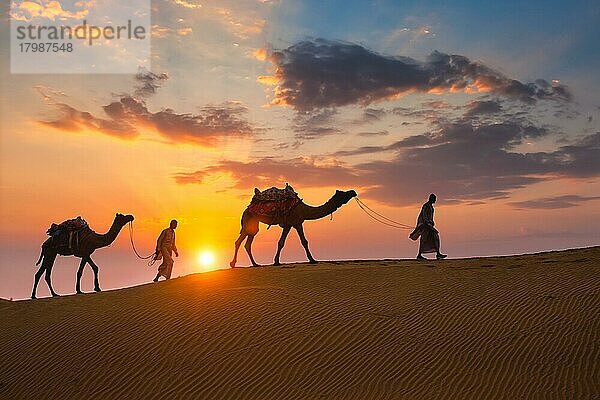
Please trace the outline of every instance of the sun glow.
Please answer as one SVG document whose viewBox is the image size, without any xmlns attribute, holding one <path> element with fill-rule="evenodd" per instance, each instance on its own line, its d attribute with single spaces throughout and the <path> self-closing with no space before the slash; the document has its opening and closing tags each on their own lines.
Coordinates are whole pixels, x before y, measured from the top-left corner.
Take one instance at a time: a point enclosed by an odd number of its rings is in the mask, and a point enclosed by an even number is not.
<svg viewBox="0 0 600 400">
<path fill-rule="evenodd" d="M 204 268 L 209 268 L 214 266 L 215 262 L 215 257 L 214 253 L 208 250 L 204 250 L 204 251 L 199 252 L 197 256 L 197 260 L 198 264 Z"/>
</svg>

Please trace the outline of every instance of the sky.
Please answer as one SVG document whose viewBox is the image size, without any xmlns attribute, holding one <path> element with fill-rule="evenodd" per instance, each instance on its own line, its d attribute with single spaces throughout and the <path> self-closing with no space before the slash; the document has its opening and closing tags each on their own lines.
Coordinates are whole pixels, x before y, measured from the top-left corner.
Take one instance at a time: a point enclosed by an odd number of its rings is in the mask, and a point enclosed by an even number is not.
<svg viewBox="0 0 600 400">
<path fill-rule="evenodd" d="M 30 292 L 37 258 L 49 224 L 82 215 L 98 233 L 108 230 L 116 212 L 134 215 L 135 246 L 143 253 L 152 253 L 157 236 L 173 217 L 180 221 L 176 236 L 181 255 L 175 262 L 174 276 L 227 267 L 240 226 L 240 217 L 256 188 L 291 184 L 307 204 L 321 205 L 337 190 L 355 189 L 363 202 L 387 217 L 411 225 L 430 193 L 437 193 L 436 223 L 441 233 L 442 250 L 452 257 L 510 254 L 596 245 L 600 243 L 600 78 L 600 10 L 596 2 L 366 1 L 222 1 L 163 0 L 151 2 L 152 36 L 150 68 L 140 68 L 136 74 L 10 74 L 9 5 L 0 24 L 0 156 L 0 298 L 25 298 Z M 407 238 L 409 232 L 375 223 L 352 201 L 329 218 L 304 224 L 313 255 L 318 259 L 414 258 L 418 245 Z M 93 257 L 100 268 L 100 284 L 107 289 L 149 282 L 156 272 L 134 256 L 126 228 L 109 248 L 98 250 Z M 108 1 L 64 2 L 34 0 L 37 10 L 55 10 L 51 17 L 69 22 Z M 54 288 L 60 293 L 73 293 L 78 259 L 60 256 L 53 271 Z M 272 262 L 281 229 L 263 226 L 253 245 L 255 258 L 264 265 Z M 291 234 L 282 254 L 282 263 L 306 260 L 297 236 Z M 85 270 L 83 290 L 92 288 L 91 270 Z M 214 255 L 212 266 L 198 261 L 203 252 Z M 242 250 L 238 263 L 249 265 Z M 40 295 L 48 295 L 43 281 L 39 288 Z"/>
</svg>

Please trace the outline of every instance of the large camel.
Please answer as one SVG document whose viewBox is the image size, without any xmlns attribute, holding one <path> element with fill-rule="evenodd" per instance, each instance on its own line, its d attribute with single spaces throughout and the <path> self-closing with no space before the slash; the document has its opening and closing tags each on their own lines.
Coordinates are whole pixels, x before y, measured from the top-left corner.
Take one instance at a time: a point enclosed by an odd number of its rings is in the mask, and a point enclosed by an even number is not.
<svg viewBox="0 0 600 400">
<path fill-rule="evenodd" d="M 125 215 L 117 213 L 113 222 L 109 230 L 104 234 L 99 234 L 88 228 L 83 229 L 72 242 L 70 247 L 67 231 L 61 234 L 62 237 L 50 237 L 43 243 L 40 257 L 36 265 L 42 264 L 36 274 L 31 298 L 35 300 L 37 287 L 41 276 L 45 270 L 45 279 L 53 297 L 59 296 L 53 289 L 51 283 L 51 272 L 57 255 L 68 256 L 72 255 L 81 258 L 81 260 L 77 274 L 76 292 L 81 295 L 80 284 L 81 277 L 86 263 L 89 263 L 94 273 L 94 290 L 97 292 L 101 291 L 98 279 L 98 266 L 91 260 L 91 254 L 97 249 L 108 246 L 115 240 L 124 225 L 134 220 L 133 215 Z"/>
<path fill-rule="evenodd" d="M 234 257 L 230 264 L 232 268 L 236 266 L 238 250 L 242 242 L 246 239 L 245 247 L 251 262 L 254 267 L 261 266 L 255 262 L 252 253 L 251 248 L 254 237 L 259 231 L 259 222 L 269 225 L 279 225 L 283 230 L 280 238 L 278 242 L 278 246 L 273 265 L 280 265 L 280 254 L 289 233 L 292 227 L 297 231 L 302 245 L 306 252 L 307 257 L 310 263 L 318 263 L 311 254 L 308 246 L 308 242 L 304 234 L 303 227 L 304 220 L 316 220 L 328 216 L 358 194 L 354 190 L 346 191 L 336 190 L 335 194 L 326 202 L 319 206 L 310 206 L 301 201 L 286 215 L 280 218 L 276 218 L 260 215 L 254 215 L 247 209 L 242 213 L 240 234 L 235 243 Z"/>
</svg>

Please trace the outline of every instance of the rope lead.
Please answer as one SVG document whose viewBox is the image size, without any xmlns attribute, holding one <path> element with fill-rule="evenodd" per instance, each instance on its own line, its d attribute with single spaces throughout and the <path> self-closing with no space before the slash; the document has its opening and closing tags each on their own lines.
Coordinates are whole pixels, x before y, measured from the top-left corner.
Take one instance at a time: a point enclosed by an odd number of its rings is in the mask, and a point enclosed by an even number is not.
<svg viewBox="0 0 600 400">
<path fill-rule="evenodd" d="M 133 222 L 131 221 L 130 220 L 129 225 L 130 241 L 134 252 L 137 257 L 143 260 L 146 260 L 152 258 L 148 263 L 148 266 L 152 266 L 156 261 L 154 257 L 156 253 L 153 253 L 145 257 L 141 256 L 138 252 L 136 248 L 134 243 L 133 232 Z"/>
<path fill-rule="evenodd" d="M 394 228 L 410 230 L 414 229 L 414 227 L 404 224 L 398 222 L 379 213 L 375 211 L 369 207 L 357 197 L 354 197 L 359 207 L 371 218 L 377 222 Z"/>
</svg>

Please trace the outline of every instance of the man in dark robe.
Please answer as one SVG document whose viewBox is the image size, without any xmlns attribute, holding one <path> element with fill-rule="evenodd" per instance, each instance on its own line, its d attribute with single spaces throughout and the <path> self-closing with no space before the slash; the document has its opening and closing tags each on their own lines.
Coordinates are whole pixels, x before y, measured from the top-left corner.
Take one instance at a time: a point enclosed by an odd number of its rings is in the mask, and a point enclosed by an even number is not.
<svg viewBox="0 0 600 400">
<path fill-rule="evenodd" d="M 434 209 L 433 205 L 436 201 L 436 196 L 431 194 L 428 201 L 423 205 L 417 220 L 417 225 L 413 232 L 409 235 L 410 239 L 415 240 L 420 239 L 419 252 L 417 256 L 417 260 L 427 260 L 422 254 L 436 252 L 436 259 L 442 259 L 447 257 L 447 255 L 440 253 L 440 244 L 439 231 L 435 228 L 434 217 Z"/>
<path fill-rule="evenodd" d="M 159 259 L 162 258 L 163 262 L 158 268 L 158 272 L 153 281 L 157 282 L 161 275 L 167 279 L 170 279 L 173 267 L 173 263 L 172 252 L 174 252 L 176 257 L 178 257 L 178 251 L 175 242 L 175 230 L 178 224 L 176 220 L 172 220 L 169 227 L 163 230 L 158 238 L 155 255 L 155 259 Z"/>
</svg>

